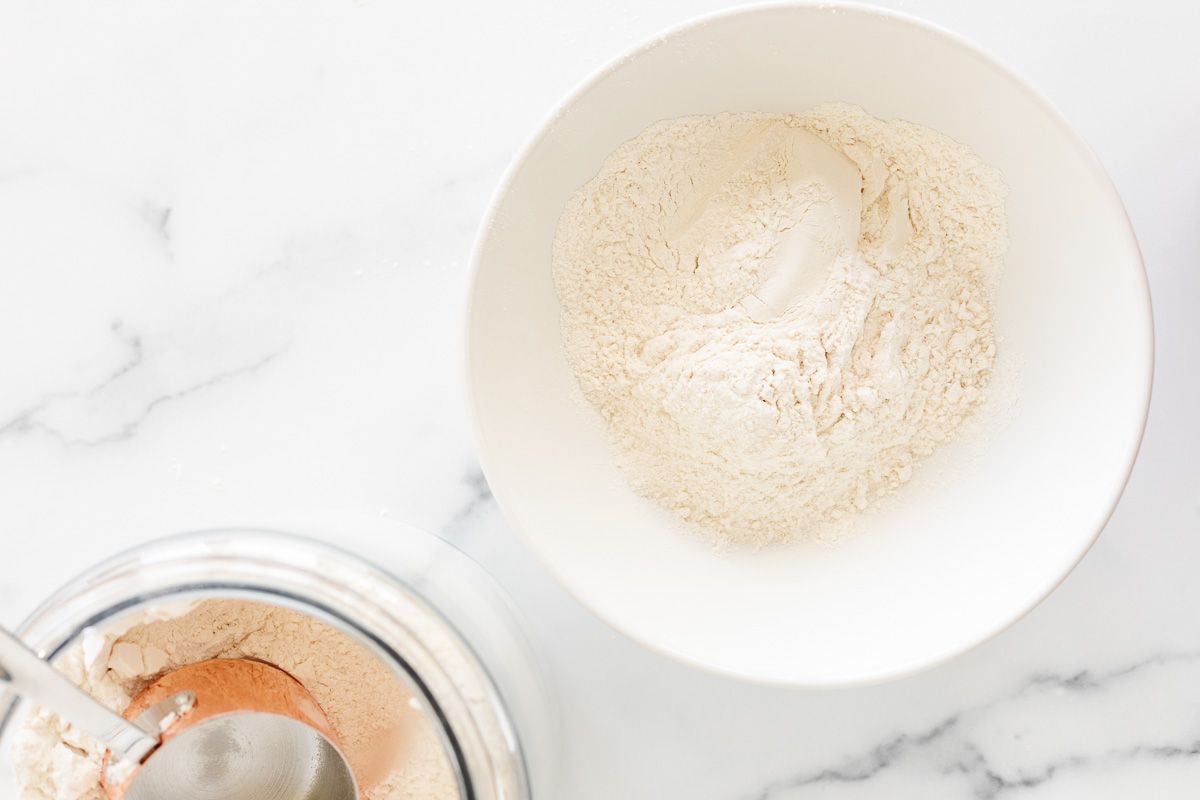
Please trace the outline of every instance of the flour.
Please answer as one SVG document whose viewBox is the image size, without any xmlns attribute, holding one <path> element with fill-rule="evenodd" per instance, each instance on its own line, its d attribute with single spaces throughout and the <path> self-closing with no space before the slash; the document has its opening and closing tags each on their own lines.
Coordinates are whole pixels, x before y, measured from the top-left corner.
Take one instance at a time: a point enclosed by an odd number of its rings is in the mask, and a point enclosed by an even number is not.
<svg viewBox="0 0 1200 800">
<path fill-rule="evenodd" d="M 855 107 L 835 103 L 798 115 L 740 113 L 686 117 L 657 123 L 613 152 L 599 173 L 569 200 L 559 223 L 553 256 L 564 346 L 585 398 L 597 409 L 611 434 L 624 472 L 634 489 L 726 542 L 762 543 L 832 534 L 849 519 L 910 479 L 919 460 L 950 439 L 984 399 L 996 353 L 990 300 L 1005 248 L 1004 188 L 999 174 L 961 144 L 913 123 L 878 120 Z"/>
<path fill-rule="evenodd" d="M 212 658 L 252 658 L 275 664 L 303 683 L 324 711 L 356 773 L 368 776 L 363 787 L 365 800 L 452 800 L 459 796 L 452 767 L 430 720 L 423 714 L 405 684 L 382 661 L 345 634 L 300 612 L 259 603 L 220 600 L 203 602 L 187 612 L 164 619 L 145 615 L 126 631 L 88 631 L 82 643 L 68 650 L 56 665 L 85 690 L 115 710 L 125 709 L 130 699 L 165 671 Z M 14 759 L 22 789 L 21 800 L 104 800 L 99 781 L 103 747 L 51 713 L 34 711 L 15 739 Z"/>
</svg>

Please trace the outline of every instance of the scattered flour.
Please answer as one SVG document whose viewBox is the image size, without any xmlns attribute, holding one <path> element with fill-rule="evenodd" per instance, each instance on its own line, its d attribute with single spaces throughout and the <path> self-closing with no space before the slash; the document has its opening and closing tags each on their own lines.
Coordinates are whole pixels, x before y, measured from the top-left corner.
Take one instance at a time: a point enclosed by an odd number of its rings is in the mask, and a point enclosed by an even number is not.
<svg viewBox="0 0 1200 800">
<path fill-rule="evenodd" d="M 945 135 L 907 122 L 878 120 L 857 107 L 834 103 L 799 115 L 740 113 L 685 117 L 657 123 L 613 152 L 598 174 L 570 199 L 559 222 L 553 256 L 564 346 L 585 397 L 601 415 L 614 440 L 624 472 L 635 489 L 725 542 L 762 544 L 799 537 L 825 537 L 909 479 L 918 461 L 952 438 L 984 399 L 996 353 L 990 301 L 1006 244 L 1003 183 L 997 171 Z"/>
<path fill-rule="evenodd" d="M 260 603 L 226 600 L 205 601 L 186 612 L 166 619 L 144 616 L 124 632 L 89 630 L 80 644 L 68 650 L 56 664 L 77 684 L 115 710 L 124 710 L 130 699 L 165 671 L 212 658 L 253 658 L 274 664 L 298 679 L 320 704 L 357 774 L 371 776 L 363 787 L 365 800 L 454 800 L 459 797 L 454 770 L 429 719 L 420 711 L 406 685 L 372 653 L 345 634 L 300 612 Z M 103 747 L 53 714 L 36 709 L 14 739 L 14 758 L 23 800 L 104 800 L 99 781 Z"/>
</svg>

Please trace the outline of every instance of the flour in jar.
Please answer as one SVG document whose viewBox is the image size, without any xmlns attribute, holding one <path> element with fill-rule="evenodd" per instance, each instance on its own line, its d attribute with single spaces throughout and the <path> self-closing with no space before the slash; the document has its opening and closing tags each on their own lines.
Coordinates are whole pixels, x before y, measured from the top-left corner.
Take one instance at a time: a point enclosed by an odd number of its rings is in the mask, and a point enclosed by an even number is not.
<svg viewBox="0 0 1200 800">
<path fill-rule="evenodd" d="M 880 120 L 853 106 L 832 103 L 801 114 L 731 113 L 685 117 L 656 123 L 612 153 L 596 176 L 569 199 L 558 226 L 552 255 L 563 342 L 583 395 L 603 418 L 632 488 L 724 542 L 763 544 L 801 537 L 824 537 L 909 480 L 922 458 L 953 438 L 984 399 L 996 357 L 991 300 L 1006 245 L 1003 183 L 997 170 L 945 135 L 908 122 Z"/>
<path fill-rule="evenodd" d="M 299 611 L 252 601 L 216 599 L 177 609 L 152 609 L 141 612 L 124 626 L 102 631 L 88 627 L 79 643 L 69 647 L 55 665 L 75 683 L 107 707 L 122 712 L 134 697 L 161 675 L 187 665 L 218 658 L 253 659 L 281 668 L 306 687 L 325 715 L 360 780 L 363 800 L 455 800 L 460 797 L 455 771 L 432 720 L 421 711 L 409 686 L 372 652 L 345 633 Z M 104 746 L 49 710 L 34 708 L 14 738 L 12 753 L 21 800 L 106 800 L 100 777 Z"/>
</svg>

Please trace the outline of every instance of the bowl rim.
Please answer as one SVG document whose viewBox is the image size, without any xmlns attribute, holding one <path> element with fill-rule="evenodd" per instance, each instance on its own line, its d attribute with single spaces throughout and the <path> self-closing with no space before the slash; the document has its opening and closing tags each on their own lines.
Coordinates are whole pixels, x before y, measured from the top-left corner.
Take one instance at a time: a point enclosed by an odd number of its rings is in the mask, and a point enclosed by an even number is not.
<svg viewBox="0 0 1200 800">
<path fill-rule="evenodd" d="M 1155 331 L 1151 294 L 1143 255 L 1127 210 L 1111 177 L 1096 154 L 1057 108 L 1043 94 L 1004 61 L 965 36 L 912 14 L 845 0 L 766 0 L 690 17 L 637 42 L 595 68 L 565 94 L 541 120 L 512 157 L 490 199 L 474 238 L 469 261 L 462 331 L 463 336 L 461 368 L 464 372 L 468 412 L 480 467 L 505 522 L 564 591 L 595 618 L 630 641 L 654 653 L 703 672 L 757 685 L 817 689 L 864 687 L 902 679 L 941 666 L 991 640 L 1015 625 L 1060 587 L 1094 545 L 1112 517 L 1128 485 L 1145 433 L 1151 401 L 1155 360 Z M 544 554 L 526 530 L 526 525 L 491 476 L 496 474 L 481 420 L 479 393 L 474 382 L 471 332 L 476 310 L 478 284 L 487 239 L 508 193 L 534 151 L 545 140 L 565 112 L 621 66 L 678 35 L 735 17 L 799 9 L 883 18 L 946 39 L 998 70 L 1032 101 L 1069 140 L 1099 180 L 1108 199 L 1120 210 L 1126 235 L 1132 245 L 1140 281 L 1147 350 L 1144 356 L 1144 386 L 1134 435 L 1129 443 L 1121 478 L 1094 530 L 1059 573 L 1004 619 L 965 642 L 894 667 L 840 677 L 789 678 L 740 670 L 712 664 L 627 629 L 590 604 Z"/>
</svg>

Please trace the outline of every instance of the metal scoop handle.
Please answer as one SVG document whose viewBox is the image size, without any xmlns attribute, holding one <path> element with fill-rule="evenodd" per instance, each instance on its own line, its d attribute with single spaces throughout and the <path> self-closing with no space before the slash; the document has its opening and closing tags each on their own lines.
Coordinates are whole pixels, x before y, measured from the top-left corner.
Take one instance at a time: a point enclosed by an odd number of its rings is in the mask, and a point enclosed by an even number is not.
<svg viewBox="0 0 1200 800">
<path fill-rule="evenodd" d="M 128 721 L 93 698 L 69 680 L 49 663 L 40 658 L 12 633 L 0 626 L 0 685 L 6 684 L 17 694 L 45 706 L 105 745 L 120 759 L 140 763 L 158 747 L 160 741 L 157 729 L 146 729 Z"/>
</svg>

